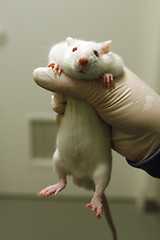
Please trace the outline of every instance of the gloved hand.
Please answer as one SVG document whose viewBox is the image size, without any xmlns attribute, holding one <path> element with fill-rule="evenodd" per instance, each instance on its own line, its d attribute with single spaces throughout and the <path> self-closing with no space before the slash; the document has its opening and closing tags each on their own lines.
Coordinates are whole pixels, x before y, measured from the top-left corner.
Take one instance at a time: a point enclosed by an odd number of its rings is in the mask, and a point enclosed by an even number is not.
<svg viewBox="0 0 160 240">
<path fill-rule="evenodd" d="M 51 104 L 53 111 L 57 113 L 55 117 L 55 121 L 58 126 L 60 125 L 61 118 L 62 118 L 65 111 L 65 107 L 67 102 L 67 97 L 63 95 L 57 93 L 53 93 L 51 99 Z"/>
<path fill-rule="evenodd" d="M 64 96 L 70 96 L 82 99 L 95 108 L 95 109 L 102 119 L 112 127 L 111 134 L 112 148 L 125 157 L 130 160 L 136 162 L 146 159 L 153 155 L 160 147 L 160 96 L 157 94 L 133 73 L 128 68 L 124 67 L 124 74 L 120 78 L 114 79 L 115 86 L 111 91 L 101 86 L 100 82 L 96 81 L 82 81 L 70 78 L 63 73 L 60 76 L 53 72 L 51 68 L 45 67 L 35 69 L 33 73 L 33 78 L 38 85 L 52 92 L 58 93 Z M 66 98 L 62 101 L 58 101 L 61 106 L 66 102 Z"/>
</svg>

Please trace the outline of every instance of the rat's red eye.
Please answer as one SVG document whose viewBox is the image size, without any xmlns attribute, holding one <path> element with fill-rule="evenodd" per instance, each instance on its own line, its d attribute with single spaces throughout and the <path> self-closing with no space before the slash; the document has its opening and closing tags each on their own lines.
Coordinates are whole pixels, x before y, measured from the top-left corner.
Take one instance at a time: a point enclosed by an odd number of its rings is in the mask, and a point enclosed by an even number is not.
<svg viewBox="0 0 160 240">
<path fill-rule="evenodd" d="M 99 55 L 97 51 L 95 50 L 94 49 L 94 53 L 97 58 Z"/>
<path fill-rule="evenodd" d="M 72 53 L 73 52 L 77 51 L 77 47 L 75 47 L 72 49 Z"/>
</svg>

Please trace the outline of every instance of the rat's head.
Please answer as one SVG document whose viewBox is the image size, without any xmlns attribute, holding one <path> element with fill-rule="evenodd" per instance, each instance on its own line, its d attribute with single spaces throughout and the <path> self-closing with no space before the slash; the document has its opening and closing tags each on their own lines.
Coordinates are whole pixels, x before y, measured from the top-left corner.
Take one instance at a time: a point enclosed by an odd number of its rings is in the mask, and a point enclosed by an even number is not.
<svg viewBox="0 0 160 240">
<path fill-rule="evenodd" d="M 65 63 L 65 66 L 61 66 L 67 74 L 78 79 L 94 79 L 98 78 L 102 75 L 103 71 L 103 59 L 104 55 L 108 54 L 110 50 L 111 41 L 107 41 L 100 43 L 95 43 L 95 42 L 79 40 L 69 37 L 66 39 L 67 53 L 64 59 Z"/>
</svg>

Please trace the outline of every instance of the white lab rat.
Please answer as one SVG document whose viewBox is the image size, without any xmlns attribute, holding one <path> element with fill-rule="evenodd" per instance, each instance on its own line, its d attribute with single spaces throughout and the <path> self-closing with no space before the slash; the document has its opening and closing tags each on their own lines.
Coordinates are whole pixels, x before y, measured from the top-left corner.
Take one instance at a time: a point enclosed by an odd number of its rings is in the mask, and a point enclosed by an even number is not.
<svg viewBox="0 0 160 240">
<path fill-rule="evenodd" d="M 59 182 L 44 189 L 37 195 L 43 197 L 53 194 L 57 195 L 66 185 L 66 175 L 72 175 L 74 181 L 78 186 L 82 186 L 88 189 L 94 189 L 94 194 L 92 200 L 86 207 L 89 207 L 96 211 L 97 218 L 101 218 L 103 208 L 113 234 L 114 240 L 116 240 L 116 232 L 111 217 L 107 201 L 104 194 L 104 191 L 108 184 L 110 179 L 112 162 L 110 136 L 110 127 L 101 119 L 93 108 L 82 100 L 76 99 L 71 97 L 67 97 L 67 102 L 65 112 L 60 124 L 57 139 L 57 148 L 53 156 L 53 162 L 59 178 Z M 107 41 L 102 43 L 98 43 L 74 39 L 69 37 L 66 41 L 53 46 L 49 54 L 49 67 L 52 67 L 53 71 L 58 73 L 60 75 L 62 71 L 66 74 L 81 81 L 96 79 L 101 78 L 103 87 L 113 85 L 113 78 L 121 75 L 123 68 L 123 62 L 119 56 L 110 52 L 111 41 Z"/>
</svg>

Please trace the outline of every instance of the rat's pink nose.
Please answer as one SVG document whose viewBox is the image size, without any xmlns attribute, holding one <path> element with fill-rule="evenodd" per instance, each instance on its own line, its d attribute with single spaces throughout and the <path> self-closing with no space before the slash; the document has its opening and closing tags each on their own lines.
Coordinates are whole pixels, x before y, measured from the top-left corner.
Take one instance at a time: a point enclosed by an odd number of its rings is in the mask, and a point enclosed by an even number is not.
<svg viewBox="0 0 160 240">
<path fill-rule="evenodd" d="M 84 66 L 88 63 L 88 59 L 84 58 L 80 58 L 79 61 L 80 65 Z"/>
</svg>

